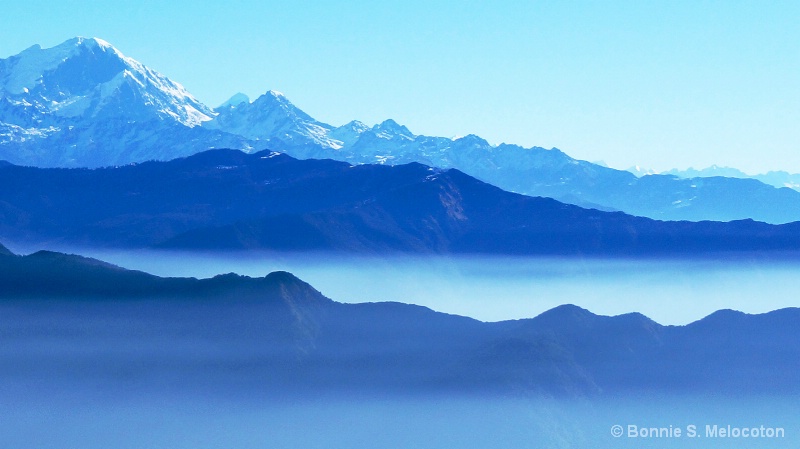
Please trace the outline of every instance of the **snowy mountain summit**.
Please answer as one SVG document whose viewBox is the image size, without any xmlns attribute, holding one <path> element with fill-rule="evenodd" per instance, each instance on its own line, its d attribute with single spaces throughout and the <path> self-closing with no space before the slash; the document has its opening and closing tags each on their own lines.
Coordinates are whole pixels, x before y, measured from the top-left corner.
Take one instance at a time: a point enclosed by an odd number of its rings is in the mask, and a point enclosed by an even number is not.
<svg viewBox="0 0 800 449">
<path fill-rule="evenodd" d="M 122 116 L 129 120 L 172 119 L 186 126 L 194 126 L 212 119 L 213 112 L 197 100 L 180 85 L 126 56 L 108 43 L 98 38 L 78 38 L 69 40 L 58 46 L 45 50 L 36 45 L 17 55 L 0 62 L 0 87 L 7 107 L 24 108 L 33 113 L 15 115 L 29 119 L 16 124 L 21 126 L 29 125 L 32 118 L 34 123 L 51 122 L 56 125 L 64 119 L 85 116 L 103 119 Z"/>
<path fill-rule="evenodd" d="M 270 90 L 251 103 L 235 96 L 216 110 L 218 114 L 215 120 L 203 125 L 210 129 L 216 129 L 231 133 L 256 141 L 268 141 L 276 138 L 288 142 L 314 143 L 329 148 L 336 149 L 341 147 L 341 143 L 326 136 L 333 127 L 317 121 L 291 103 L 282 93 Z"/>
<path fill-rule="evenodd" d="M 184 87 L 125 55 L 102 39 L 77 37 L 47 50 L 35 45 L 16 55 L 0 61 L 0 158 L 16 163 L 47 166 L 92 166 L 125 163 L 151 158 L 159 158 L 159 151 L 147 147 L 162 136 L 161 131 L 178 127 L 190 129 L 213 119 L 215 113 L 187 92 Z M 206 148 L 196 148 L 188 153 Z"/>
<path fill-rule="evenodd" d="M 271 90 L 252 101 L 245 94 L 237 94 L 214 110 L 190 95 L 182 86 L 129 57 L 101 39 L 76 37 L 48 50 L 36 45 L 0 62 L 0 161 L 43 167 L 94 167 L 120 165 L 151 160 L 169 160 L 216 148 L 281 151 L 297 158 L 335 159 L 355 164 L 401 164 L 415 162 L 443 169 L 454 168 L 506 190 L 534 196 L 544 196 L 580 206 L 668 220 L 734 220 L 747 218 L 774 223 L 800 221 L 800 191 L 774 188 L 756 180 L 723 177 L 683 179 L 673 176 L 634 174 L 575 159 L 557 149 L 529 148 L 508 144 L 493 145 L 476 135 L 453 138 L 418 135 L 391 119 L 372 126 L 356 121 L 337 127 L 318 121 L 291 103 L 283 94 Z M 780 175 L 780 185 L 793 186 L 798 182 Z"/>
<path fill-rule="evenodd" d="M 283 151 L 300 158 L 331 158 L 356 163 L 402 163 L 416 161 L 445 168 L 456 167 L 469 171 L 471 162 L 454 153 L 462 146 L 469 147 L 470 153 L 491 150 L 492 146 L 481 139 L 453 139 L 415 135 L 406 127 L 390 119 L 371 127 L 355 120 L 338 128 L 318 121 L 295 106 L 281 92 L 269 91 L 253 101 L 240 92 L 214 110 L 202 104 L 180 85 L 129 57 L 101 39 L 77 37 L 47 50 L 35 45 L 17 55 L 0 61 L 0 158 L 16 164 L 49 167 L 93 167 L 124 164 L 149 160 L 168 160 L 213 148 L 264 149 Z M 512 152 L 526 158 L 539 158 L 549 150 L 514 147 Z M 475 164 L 486 165 L 477 159 Z"/>
</svg>

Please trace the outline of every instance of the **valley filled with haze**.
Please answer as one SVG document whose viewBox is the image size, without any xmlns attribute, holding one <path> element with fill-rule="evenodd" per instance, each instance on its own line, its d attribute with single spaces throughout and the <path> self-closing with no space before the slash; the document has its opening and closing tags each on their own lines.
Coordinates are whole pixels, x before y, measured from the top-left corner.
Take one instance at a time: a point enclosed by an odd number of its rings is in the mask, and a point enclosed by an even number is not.
<svg viewBox="0 0 800 449">
<path fill-rule="evenodd" d="M 796 448 L 800 443 L 800 163 L 796 153 L 798 8 L 785 5 L 663 3 L 570 5 L 496 2 L 492 5 L 406 2 L 401 7 L 359 2 L 195 4 L 180 1 L 167 4 L 8 5 L 0 42 L 0 442 L 9 448 L 183 448 L 190 449 L 265 448 Z"/>
</svg>

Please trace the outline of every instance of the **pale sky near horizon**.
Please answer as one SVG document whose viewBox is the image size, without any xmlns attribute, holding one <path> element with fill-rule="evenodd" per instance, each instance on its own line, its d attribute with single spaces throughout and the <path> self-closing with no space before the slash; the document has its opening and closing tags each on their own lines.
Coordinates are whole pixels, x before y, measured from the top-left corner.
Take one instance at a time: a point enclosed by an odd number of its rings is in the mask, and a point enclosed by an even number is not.
<svg viewBox="0 0 800 449">
<path fill-rule="evenodd" d="M 36 43 L 49 48 L 75 36 L 102 37 L 129 56 L 181 83 L 200 100 L 214 107 L 239 91 L 254 98 L 271 89 L 283 92 L 293 103 L 317 119 L 338 126 L 354 118 L 371 125 L 391 117 L 417 134 L 448 136 L 477 134 L 495 144 L 505 142 L 528 146 L 557 147 L 576 158 L 605 162 L 616 169 L 636 165 L 659 170 L 717 165 L 736 167 L 751 173 L 777 170 L 800 171 L 800 2 L 712 1 L 517 2 L 407 1 L 401 2 L 263 1 L 193 2 L 117 1 L 50 2 L 31 0 L 3 5 L 0 32 L 0 58 L 11 56 Z"/>
</svg>

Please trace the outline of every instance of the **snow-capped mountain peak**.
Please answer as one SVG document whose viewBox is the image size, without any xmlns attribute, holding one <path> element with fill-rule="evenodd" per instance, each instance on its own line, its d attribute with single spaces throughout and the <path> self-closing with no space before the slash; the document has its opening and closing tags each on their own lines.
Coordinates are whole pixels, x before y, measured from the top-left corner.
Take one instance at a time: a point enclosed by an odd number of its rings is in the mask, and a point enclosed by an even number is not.
<svg viewBox="0 0 800 449">
<path fill-rule="evenodd" d="M 91 68 L 94 73 L 99 70 L 106 73 L 97 76 L 108 78 L 108 71 L 116 73 L 124 69 L 127 62 L 125 57 L 111 45 L 101 39 L 77 37 L 66 41 L 59 45 L 48 49 L 43 49 L 39 44 L 33 45 L 19 54 L 0 61 L 0 90 L 5 91 L 6 95 L 20 95 L 41 87 L 45 80 L 45 75 L 56 70 L 69 61 L 79 57 L 83 54 L 91 56 L 94 63 Z M 111 58 L 103 58 L 103 52 L 115 56 Z"/>
<path fill-rule="evenodd" d="M 280 142 L 287 144 L 300 145 L 304 142 L 322 146 L 329 149 L 338 149 L 342 147 L 342 142 L 328 136 L 329 131 L 334 127 L 316 120 L 295 106 L 280 92 L 269 90 L 251 103 L 237 100 L 235 106 L 227 102 L 227 107 L 217 108 L 218 116 L 212 121 L 205 124 L 208 129 L 217 129 L 253 140 L 260 141 L 271 141 L 280 147 Z"/>
<path fill-rule="evenodd" d="M 344 125 L 333 129 L 329 131 L 328 136 L 342 143 L 345 147 L 349 147 L 356 143 L 363 133 L 370 130 L 370 127 L 363 123 L 357 120 L 354 120 Z"/>
<path fill-rule="evenodd" d="M 242 138 L 199 129 L 197 125 L 212 120 L 216 113 L 197 100 L 181 86 L 123 53 L 102 39 L 75 37 L 49 49 L 35 45 L 16 55 L 0 60 L 0 158 L 19 163 L 47 166 L 99 166 L 151 159 L 168 159 L 208 149 L 209 145 L 246 147 Z"/>
<path fill-rule="evenodd" d="M 492 146 L 484 139 L 474 134 L 468 134 L 468 135 L 454 139 L 452 141 L 463 144 L 466 146 L 469 146 L 483 148 L 488 148 Z"/>
<path fill-rule="evenodd" d="M 51 48 L 44 49 L 37 44 L 17 55 L 0 61 L 0 91 L 10 105 L 25 108 L 34 113 L 34 121 L 10 123 L 20 126 L 29 126 L 37 124 L 66 125 L 63 120 L 79 116 L 106 118 L 121 116 L 138 120 L 169 119 L 190 127 L 212 119 L 214 113 L 188 93 L 185 88 L 124 54 L 103 39 L 78 37 Z M 18 113 L 11 116 L 27 116 L 31 115 Z"/>
<path fill-rule="evenodd" d="M 24 94 L 35 88 L 42 79 L 42 74 L 55 69 L 61 64 L 78 54 L 81 48 L 91 40 L 83 38 L 73 38 L 55 47 L 48 49 L 44 49 L 38 44 L 33 45 L 17 55 L 2 61 L 0 80 L 0 90 L 7 94 L 16 95 Z M 91 41 L 97 45 L 97 41 Z"/>
<path fill-rule="evenodd" d="M 371 130 L 379 137 L 387 139 L 391 139 L 395 137 L 399 137 L 411 140 L 413 140 L 415 136 L 408 128 L 391 119 L 387 119 L 381 123 L 376 125 Z"/>
<path fill-rule="evenodd" d="M 369 129 L 369 126 L 360 121 L 356 120 L 354 120 L 342 126 L 354 130 L 352 131 L 359 132 L 363 132 Z"/>
<path fill-rule="evenodd" d="M 627 171 L 637 176 L 638 177 L 640 177 L 648 175 L 658 174 L 658 172 L 652 169 L 644 168 L 638 165 L 631 167 L 626 170 Z"/>
</svg>

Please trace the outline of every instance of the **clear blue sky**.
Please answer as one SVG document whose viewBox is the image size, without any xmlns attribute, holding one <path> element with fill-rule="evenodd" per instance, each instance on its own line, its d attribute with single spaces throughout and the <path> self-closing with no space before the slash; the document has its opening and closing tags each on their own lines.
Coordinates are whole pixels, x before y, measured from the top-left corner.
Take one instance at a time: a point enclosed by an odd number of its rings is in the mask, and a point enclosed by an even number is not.
<svg viewBox="0 0 800 449">
<path fill-rule="evenodd" d="M 358 118 L 370 125 L 391 117 L 419 134 L 454 136 L 475 133 L 494 143 L 504 142 L 560 148 L 575 157 L 623 168 L 636 164 L 657 169 L 731 165 L 753 173 L 778 168 L 800 173 L 800 1 L 652 1 L 574 2 L 498 1 L 490 2 L 406 0 L 394 3 L 369 1 L 146 1 L 126 2 L 109 0 L 76 2 L 22 1 L 4 4 L 0 30 L 0 57 L 7 57 L 37 43 L 48 48 L 76 35 L 102 37 L 125 53 L 186 86 L 199 100 L 215 106 L 240 90 L 253 98 L 270 89 L 278 90 L 315 118 L 336 125 Z"/>
</svg>

